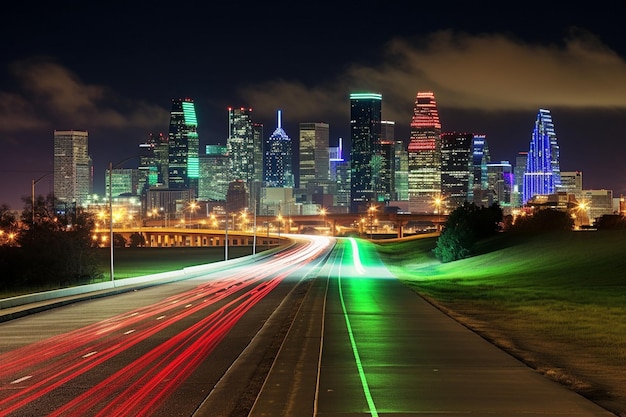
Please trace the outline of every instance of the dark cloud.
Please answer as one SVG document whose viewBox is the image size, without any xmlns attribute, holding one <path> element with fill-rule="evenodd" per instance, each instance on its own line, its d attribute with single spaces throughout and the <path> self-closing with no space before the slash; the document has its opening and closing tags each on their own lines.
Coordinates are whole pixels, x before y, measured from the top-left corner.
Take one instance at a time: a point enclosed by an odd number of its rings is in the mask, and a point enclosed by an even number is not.
<svg viewBox="0 0 626 417">
<path fill-rule="evenodd" d="M 330 83 L 308 87 L 296 80 L 275 80 L 242 88 L 239 95 L 247 97 L 259 114 L 264 115 L 280 107 L 288 111 L 292 118 L 303 120 L 327 118 L 346 114 L 346 101 L 349 92 L 369 90 L 382 93 L 385 119 L 404 121 L 410 118 L 414 98 L 417 91 L 434 91 L 441 106 L 482 111 L 533 111 L 542 107 L 603 108 L 626 108 L 626 61 L 589 33 L 576 32 L 559 44 L 530 44 L 502 35 L 469 35 L 442 30 L 418 41 L 410 42 L 405 39 L 395 39 L 388 44 L 381 64 L 374 66 L 355 65 L 348 68 Z"/>
</svg>

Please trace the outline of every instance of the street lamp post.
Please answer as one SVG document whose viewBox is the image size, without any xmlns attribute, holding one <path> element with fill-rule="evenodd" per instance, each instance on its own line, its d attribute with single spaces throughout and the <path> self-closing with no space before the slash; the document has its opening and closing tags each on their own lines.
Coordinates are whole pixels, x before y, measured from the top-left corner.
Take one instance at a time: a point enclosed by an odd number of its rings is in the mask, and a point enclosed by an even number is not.
<svg viewBox="0 0 626 417">
<path fill-rule="evenodd" d="M 225 261 L 229 260 L 228 259 L 228 217 L 228 213 L 226 210 L 225 215 L 225 241 L 224 239 L 225 245 Z"/>
<path fill-rule="evenodd" d="M 131 159 L 138 157 L 140 155 L 136 155 L 126 158 L 114 165 L 111 161 L 109 164 L 109 173 L 108 177 L 109 181 L 108 193 L 109 201 L 109 213 L 110 227 L 109 231 L 110 237 L 110 279 L 114 286 L 115 285 L 114 274 L 114 247 L 113 218 L 112 190 L 112 172 L 113 168 L 121 165 L 125 162 Z"/>
<path fill-rule="evenodd" d="M 376 211 L 376 207 L 372 205 L 373 206 L 370 206 L 368 210 L 370 215 L 370 240 L 373 240 L 373 224 L 374 212 Z"/>
<path fill-rule="evenodd" d="M 110 161 L 109 168 L 109 201 L 110 239 L 110 276 L 111 282 L 115 283 L 114 278 L 114 252 L 113 229 L 113 221 L 112 188 L 112 173 L 113 165 Z"/>
<path fill-rule="evenodd" d="M 33 226 L 35 222 L 35 185 L 44 178 L 53 173 L 54 172 L 48 172 L 46 174 L 35 180 L 35 179 L 32 180 L 32 184 L 31 195 L 32 199 L 31 200 L 32 222 Z"/>
</svg>

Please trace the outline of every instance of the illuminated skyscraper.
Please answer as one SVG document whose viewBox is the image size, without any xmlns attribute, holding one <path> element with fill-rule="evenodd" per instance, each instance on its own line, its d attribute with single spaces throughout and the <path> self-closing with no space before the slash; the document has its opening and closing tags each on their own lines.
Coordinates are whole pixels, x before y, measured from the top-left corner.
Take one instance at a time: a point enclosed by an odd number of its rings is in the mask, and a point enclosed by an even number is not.
<svg viewBox="0 0 626 417">
<path fill-rule="evenodd" d="M 514 177 L 513 168 L 509 161 L 502 161 L 499 163 L 488 163 L 487 168 L 488 186 L 490 198 L 489 205 L 496 203 L 501 207 L 505 215 L 510 214 L 510 210 L 512 205 L 512 193 L 514 181 Z"/>
<path fill-rule="evenodd" d="M 395 181 L 396 199 L 402 201 L 408 201 L 408 153 L 406 145 L 403 140 L 395 140 L 395 147 L 394 166 Z"/>
<path fill-rule="evenodd" d="M 185 99 L 173 99 L 170 119 L 168 141 L 169 156 L 168 161 L 168 188 L 179 189 L 183 188 L 192 190 L 192 194 L 195 198 L 197 194 L 199 171 L 199 139 L 197 131 L 197 121 L 194 103 L 192 99 L 187 98 Z"/>
<path fill-rule="evenodd" d="M 351 149 L 350 153 L 351 171 L 351 211 L 355 213 L 361 211 L 367 210 L 367 207 L 375 201 L 375 189 L 374 178 L 378 176 L 381 168 L 380 159 L 380 144 L 382 109 L 382 95 L 374 93 L 350 93 L 351 111 L 350 125 L 351 131 Z"/>
<path fill-rule="evenodd" d="M 449 210 L 453 210 L 457 207 L 463 205 L 468 199 L 471 181 L 470 178 L 473 174 L 472 169 L 472 147 L 474 135 L 470 133 L 447 132 L 442 134 L 441 156 L 442 160 L 441 187 L 445 205 Z"/>
<path fill-rule="evenodd" d="M 523 198 L 523 193 L 524 175 L 526 168 L 528 156 L 528 152 L 518 152 L 514 168 L 514 183 L 512 193 L 512 206 L 516 208 L 522 207 L 524 205 Z"/>
<path fill-rule="evenodd" d="M 396 200 L 397 196 L 395 180 L 395 122 L 383 120 L 381 123 L 380 150 L 380 168 L 378 171 L 378 176 L 375 180 L 376 188 L 376 198 L 378 202 Z"/>
<path fill-rule="evenodd" d="M 547 195 L 555 193 L 560 184 L 559 148 L 553 122 L 551 116 L 550 111 L 545 109 L 540 109 L 537 116 L 531 139 L 524 179 L 523 202 L 526 203 L 535 195 Z"/>
<path fill-rule="evenodd" d="M 266 187 L 273 187 L 294 188 L 294 178 L 292 166 L 292 143 L 290 138 L 285 132 L 282 127 L 282 112 L 279 110 L 277 114 L 277 127 L 271 136 L 267 140 L 265 148 L 264 173 L 264 182 Z"/>
<path fill-rule="evenodd" d="M 409 171 L 408 175 L 409 209 L 413 212 L 433 212 L 435 208 L 433 203 L 436 198 L 440 197 L 441 191 L 441 126 L 435 97 L 433 92 L 418 92 L 416 97 L 413 115 L 410 126 L 410 141 L 408 147 L 408 157 Z"/>
<path fill-rule="evenodd" d="M 199 198 L 202 200 L 215 201 L 225 201 L 230 179 L 230 168 L 228 152 L 226 146 L 218 145 L 206 145 L 206 154 L 200 156 L 200 167 L 201 175 L 199 181 Z"/>
<path fill-rule="evenodd" d="M 140 144 L 139 183 L 139 191 L 143 196 L 151 187 L 165 187 L 168 182 L 169 145 L 167 137 L 161 133 L 157 135 L 150 133 L 147 142 Z"/>
<path fill-rule="evenodd" d="M 472 142 L 472 174 L 470 177 L 470 185 L 468 201 L 472 202 L 478 206 L 488 206 L 489 204 L 487 165 L 490 161 L 490 153 L 485 134 L 474 134 Z"/>
<path fill-rule="evenodd" d="M 299 187 L 306 190 L 308 183 L 316 185 L 322 182 L 327 182 L 329 178 L 329 126 L 327 123 L 315 122 L 308 122 L 306 123 L 300 123 L 299 128 L 300 149 L 299 150 Z"/>
<path fill-rule="evenodd" d="M 254 170 L 254 135 L 253 124 L 251 118 L 252 108 L 228 108 L 228 126 L 229 126 L 227 143 L 228 153 L 230 158 L 231 180 L 243 180 L 246 184 L 253 178 Z"/>
<path fill-rule="evenodd" d="M 85 205 L 92 188 L 92 168 L 91 159 L 88 153 L 88 131 L 68 130 L 70 131 L 54 130 L 54 157 L 53 161 L 54 177 L 54 196 L 59 202 L 67 205 L 71 204 L 75 204 L 80 207 Z"/>
</svg>

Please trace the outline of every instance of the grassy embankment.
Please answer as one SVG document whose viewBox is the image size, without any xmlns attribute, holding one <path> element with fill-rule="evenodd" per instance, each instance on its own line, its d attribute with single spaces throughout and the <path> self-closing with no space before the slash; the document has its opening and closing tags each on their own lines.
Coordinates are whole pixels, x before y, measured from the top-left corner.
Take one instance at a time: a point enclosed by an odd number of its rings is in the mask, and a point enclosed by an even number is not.
<svg viewBox="0 0 626 417">
<path fill-rule="evenodd" d="M 171 248 L 123 248 L 114 250 L 114 274 L 116 279 L 121 279 L 183 269 L 187 267 L 205 264 L 224 260 L 224 247 L 173 247 Z M 110 279 L 110 249 L 104 248 L 98 251 L 98 268 L 106 279 Z M 244 246 L 234 246 L 228 248 L 228 258 L 233 259 L 252 254 L 252 247 Z M 257 252 L 265 251 L 268 247 L 257 247 Z"/>
<path fill-rule="evenodd" d="M 478 256 L 441 265 L 430 252 L 435 247 L 436 238 L 379 244 L 378 248 L 382 259 L 402 281 L 456 319 L 540 372 L 580 393 L 620 416 L 626 416 L 626 259 L 624 248 L 626 231 L 557 233 L 534 236 L 516 236 L 501 234 L 478 245 Z"/>
</svg>

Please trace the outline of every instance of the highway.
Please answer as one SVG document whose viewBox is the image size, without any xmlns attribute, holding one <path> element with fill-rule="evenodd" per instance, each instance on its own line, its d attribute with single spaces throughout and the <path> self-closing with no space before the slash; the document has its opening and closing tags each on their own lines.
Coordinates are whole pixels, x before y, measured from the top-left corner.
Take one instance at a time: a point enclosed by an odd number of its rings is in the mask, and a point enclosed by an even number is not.
<svg viewBox="0 0 626 417">
<path fill-rule="evenodd" d="M 299 237 L 296 244 L 266 258 L 254 258 L 226 268 L 217 268 L 189 279 L 80 302 L 0 323 L 0 416 L 224 416 L 308 416 L 331 417 L 384 416 L 615 416 L 537 373 L 443 314 L 393 277 L 381 263 L 369 242 L 345 238 Z"/>
</svg>

